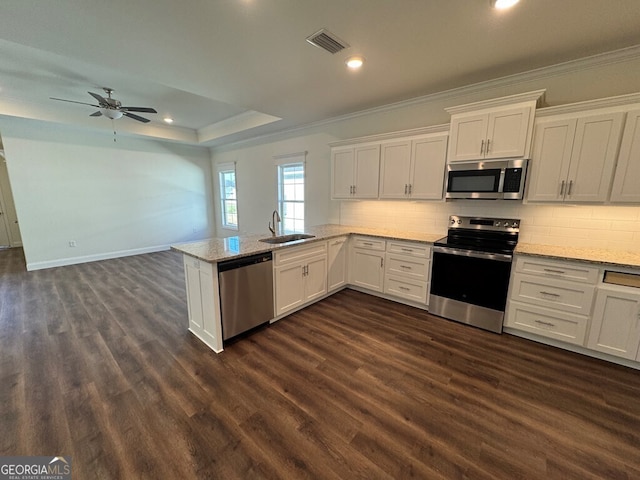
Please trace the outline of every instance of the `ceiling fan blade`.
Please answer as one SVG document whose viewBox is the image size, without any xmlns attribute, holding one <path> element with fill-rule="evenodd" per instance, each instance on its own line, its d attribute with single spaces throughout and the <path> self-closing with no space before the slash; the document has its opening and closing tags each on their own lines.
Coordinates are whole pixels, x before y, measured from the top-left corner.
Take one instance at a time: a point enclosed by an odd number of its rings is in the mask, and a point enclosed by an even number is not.
<svg viewBox="0 0 640 480">
<path fill-rule="evenodd" d="M 138 121 L 145 123 L 149 123 L 151 121 L 150 120 L 140 116 L 130 113 L 126 111 L 122 111 L 123 115 Z"/>
<path fill-rule="evenodd" d="M 121 106 L 119 109 L 123 111 L 136 112 L 154 113 L 158 113 L 154 108 L 146 107 L 133 107 Z"/>
<path fill-rule="evenodd" d="M 105 105 L 109 103 L 107 101 L 105 98 L 98 94 L 91 92 L 87 92 L 96 99 L 101 105 Z"/>
<path fill-rule="evenodd" d="M 50 99 L 66 102 L 79 104 L 92 106 L 93 107 L 100 108 L 100 105 L 96 105 L 84 102 L 81 102 L 63 99 L 58 98 L 50 97 Z"/>
<path fill-rule="evenodd" d="M 99 111 L 97 111 L 89 115 L 92 117 L 97 117 L 102 116 L 102 113 Z"/>
</svg>

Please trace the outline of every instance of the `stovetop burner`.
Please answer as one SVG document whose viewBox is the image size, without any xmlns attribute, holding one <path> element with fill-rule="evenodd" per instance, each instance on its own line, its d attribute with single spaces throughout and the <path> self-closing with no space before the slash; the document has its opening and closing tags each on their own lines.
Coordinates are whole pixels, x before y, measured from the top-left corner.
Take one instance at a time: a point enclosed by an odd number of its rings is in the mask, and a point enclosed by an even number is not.
<svg viewBox="0 0 640 480">
<path fill-rule="evenodd" d="M 497 253 L 511 255 L 516 246 L 519 234 L 520 220 L 514 219 L 475 217 L 450 216 L 450 225 L 447 236 L 434 242 L 434 245 L 480 252 Z"/>
</svg>

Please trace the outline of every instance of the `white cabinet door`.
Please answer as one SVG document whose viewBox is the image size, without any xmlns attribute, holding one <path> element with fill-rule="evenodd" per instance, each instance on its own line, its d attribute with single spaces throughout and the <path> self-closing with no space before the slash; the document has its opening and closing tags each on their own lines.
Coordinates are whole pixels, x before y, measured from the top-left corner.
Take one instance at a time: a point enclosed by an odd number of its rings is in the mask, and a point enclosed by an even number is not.
<svg viewBox="0 0 640 480">
<path fill-rule="evenodd" d="M 415 199 L 438 200 L 443 198 L 444 182 L 448 134 L 433 136 L 412 140 L 410 182 L 410 198 Z"/>
<path fill-rule="evenodd" d="M 624 113 L 594 115 L 578 119 L 568 178 L 568 184 L 564 198 L 572 202 L 603 202 L 607 199 L 617 155 Z"/>
<path fill-rule="evenodd" d="M 353 192 L 355 163 L 355 152 L 354 148 L 349 148 L 345 149 L 338 149 L 332 150 L 332 198 L 351 198 Z"/>
<path fill-rule="evenodd" d="M 307 260 L 305 267 L 304 274 L 305 296 L 305 303 L 323 296 L 327 293 L 327 255 L 323 255 Z"/>
<path fill-rule="evenodd" d="M 550 120 L 545 119 L 536 122 L 532 158 L 530 168 L 530 177 L 527 194 L 527 201 L 562 201 L 567 187 L 567 179 L 575 134 L 577 119 Z"/>
<path fill-rule="evenodd" d="M 518 107 L 512 109 L 497 111 L 489 114 L 487 134 L 485 148 L 485 159 L 491 159 L 517 157 L 523 157 L 525 154 L 528 134 L 530 129 L 529 123 L 530 119 L 531 107 Z"/>
<path fill-rule="evenodd" d="M 348 258 L 347 237 L 342 237 L 335 239 L 328 240 L 328 264 L 327 285 L 328 291 L 333 291 L 346 285 L 348 277 L 347 272 Z"/>
<path fill-rule="evenodd" d="M 604 286 L 598 289 L 596 304 L 588 340 L 588 348 L 628 359 L 636 359 L 640 342 L 640 292 L 636 292 L 629 288 Z"/>
<path fill-rule="evenodd" d="M 370 145 L 372 146 L 355 147 L 355 172 L 354 193 L 351 198 L 378 198 L 380 167 L 380 145 Z"/>
<path fill-rule="evenodd" d="M 406 198 L 409 193 L 411 158 L 412 149 L 410 140 L 396 142 L 383 144 L 381 145 L 381 159 L 380 198 L 388 198 L 395 199 Z"/>
<path fill-rule="evenodd" d="M 276 316 L 283 314 L 298 307 L 305 302 L 304 269 L 304 265 L 299 262 L 274 268 L 275 282 L 275 304 Z"/>
<path fill-rule="evenodd" d="M 610 200 L 613 202 L 640 202 L 640 109 L 628 112 L 614 179 Z"/>
<path fill-rule="evenodd" d="M 201 340 L 216 352 L 220 352 L 223 348 L 219 301 L 219 291 L 217 269 L 210 263 L 201 261 L 188 255 L 183 255 L 189 320 L 189 330 Z"/>
<path fill-rule="evenodd" d="M 368 250 L 356 248 L 352 250 L 352 264 L 350 272 L 351 276 L 351 283 L 358 286 L 374 291 L 383 292 L 384 264 L 384 253 L 377 252 Z"/>
<path fill-rule="evenodd" d="M 487 113 L 478 114 L 473 112 L 451 116 L 451 134 L 448 157 L 448 162 L 465 161 L 484 158 L 484 151 L 489 117 Z"/>
</svg>

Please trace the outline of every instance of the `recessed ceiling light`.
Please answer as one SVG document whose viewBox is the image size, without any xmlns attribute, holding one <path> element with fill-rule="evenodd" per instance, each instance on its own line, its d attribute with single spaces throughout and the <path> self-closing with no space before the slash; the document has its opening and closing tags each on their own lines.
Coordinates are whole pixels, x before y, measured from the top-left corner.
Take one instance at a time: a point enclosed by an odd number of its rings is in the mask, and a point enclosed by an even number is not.
<svg viewBox="0 0 640 480">
<path fill-rule="evenodd" d="M 506 9 L 511 7 L 519 2 L 521 0 L 490 0 L 490 3 L 493 8 L 500 9 Z"/>
<path fill-rule="evenodd" d="M 345 62 L 348 68 L 355 70 L 361 68 L 365 60 L 364 57 L 360 56 L 352 56 L 348 58 L 347 58 L 346 62 Z"/>
<path fill-rule="evenodd" d="M 174 120 L 170 117 L 166 116 L 168 117 L 164 117 L 163 121 L 169 124 L 173 123 Z"/>
</svg>

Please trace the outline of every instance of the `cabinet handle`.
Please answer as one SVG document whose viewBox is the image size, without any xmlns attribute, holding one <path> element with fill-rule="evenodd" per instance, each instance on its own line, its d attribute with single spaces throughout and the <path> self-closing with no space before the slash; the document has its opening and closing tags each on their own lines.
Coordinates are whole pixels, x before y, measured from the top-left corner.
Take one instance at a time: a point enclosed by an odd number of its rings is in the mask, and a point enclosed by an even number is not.
<svg viewBox="0 0 640 480">
<path fill-rule="evenodd" d="M 485 153 L 488 154 L 489 154 L 490 144 L 490 139 L 487 139 L 486 144 L 486 149 Z"/>
<path fill-rule="evenodd" d="M 404 193 L 406 196 L 408 193 L 408 186 L 409 185 L 405 184 Z"/>
<path fill-rule="evenodd" d="M 401 290 L 408 291 L 410 291 L 410 288 L 402 286 L 397 287 Z"/>
<path fill-rule="evenodd" d="M 353 188 L 353 193 L 355 196 L 356 192 L 356 185 L 354 185 Z"/>
<path fill-rule="evenodd" d="M 407 185 L 409 186 L 409 195 L 413 194 L 412 193 L 412 184 Z"/>
<path fill-rule="evenodd" d="M 381 269 L 383 266 L 383 260 L 384 262 L 383 258 L 379 259 L 381 260 Z"/>
<path fill-rule="evenodd" d="M 480 154 L 484 154 L 484 146 L 485 140 L 483 140 L 482 139 L 481 144 Z"/>
<path fill-rule="evenodd" d="M 540 291 L 539 293 L 544 296 L 549 296 L 553 297 L 558 298 L 561 296 L 558 294 L 553 293 L 544 291 Z"/>
<path fill-rule="evenodd" d="M 362 244 L 366 246 L 373 246 L 373 244 L 369 242 L 363 242 Z"/>
<path fill-rule="evenodd" d="M 564 196 L 565 182 L 566 181 L 562 180 L 560 190 L 560 197 Z"/>
<path fill-rule="evenodd" d="M 552 269 L 545 268 L 542 270 L 548 273 L 557 274 L 565 275 L 563 274 L 567 273 L 564 271 Z"/>
<path fill-rule="evenodd" d="M 555 324 L 550 322 L 547 322 L 535 319 L 535 323 L 541 324 L 547 326 L 555 327 Z"/>
<path fill-rule="evenodd" d="M 413 253 L 413 249 L 407 248 L 401 248 L 401 251 L 406 252 L 408 252 Z"/>
<path fill-rule="evenodd" d="M 572 194 L 572 190 L 573 180 L 570 180 L 569 183 L 567 194 L 567 195 L 571 196 Z"/>
<path fill-rule="evenodd" d="M 412 268 L 411 266 L 401 265 L 400 264 L 400 268 L 404 269 L 408 269 L 411 270 Z"/>
</svg>

